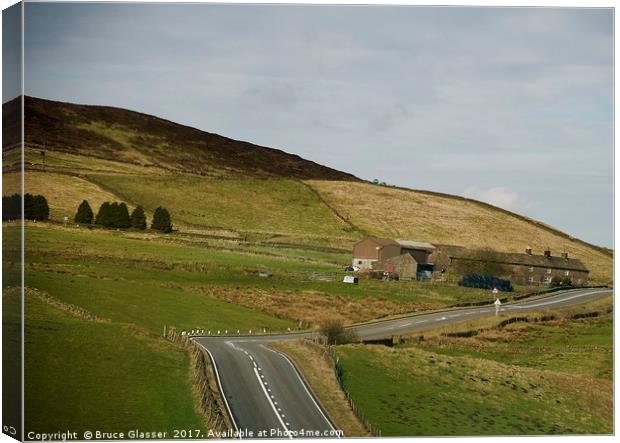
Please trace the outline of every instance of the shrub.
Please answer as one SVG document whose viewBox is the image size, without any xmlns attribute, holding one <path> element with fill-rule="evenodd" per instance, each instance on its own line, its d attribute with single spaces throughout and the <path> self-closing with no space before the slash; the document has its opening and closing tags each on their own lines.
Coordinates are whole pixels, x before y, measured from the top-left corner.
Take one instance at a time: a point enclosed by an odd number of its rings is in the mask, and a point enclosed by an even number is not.
<svg viewBox="0 0 620 443">
<path fill-rule="evenodd" d="M 79 206 L 76 214 L 74 218 L 74 222 L 78 223 L 90 225 L 93 220 L 93 212 L 89 204 L 85 199 Z"/>
<path fill-rule="evenodd" d="M 133 211 L 130 218 L 132 228 L 143 230 L 147 227 L 146 217 L 144 211 L 144 210 L 141 206 L 137 206 Z"/>
<path fill-rule="evenodd" d="M 355 332 L 349 329 L 345 329 L 341 321 L 335 320 L 327 320 L 321 324 L 319 331 L 329 345 L 350 343 L 359 341 L 359 338 Z"/>
<path fill-rule="evenodd" d="M 162 207 L 158 207 L 155 211 L 153 217 L 153 221 L 151 227 L 152 229 L 159 230 L 165 233 L 168 233 L 172 231 L 172 225 L 170 215 L 166 209 Z"/>
</svg>

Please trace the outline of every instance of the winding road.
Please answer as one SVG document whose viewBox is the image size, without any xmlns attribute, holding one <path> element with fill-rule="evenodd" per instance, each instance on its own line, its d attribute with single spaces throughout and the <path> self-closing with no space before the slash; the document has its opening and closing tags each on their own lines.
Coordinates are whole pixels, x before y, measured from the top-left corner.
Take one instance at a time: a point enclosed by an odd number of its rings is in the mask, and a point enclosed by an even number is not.
<svg viewBox="0 0 620 443">
<path fill-rule="evenodd" d="M 293 333 L 285 335 L 194 337 L 195 341 L 208 352 L 215 366 L 219 385 L 235 427 L 242 438 L 287 438 L 338 437 L 342 436 L 308 388 L 287 356 L 268 347 L 270 342 L 312 337 L 310 333 Z M 496 306 L 482 306 L 455 309 L 357 325 L 351 327 L 362 340 L 379 339 L 421 331 L 441 326 L 496 314 Z M 527 301 L 502 305 L 497 308 L 498 312 L 515 314 L 535 310 L 555 309 L 583 303 L 614 293 L 611 289 L 577 289 L 557 292 L 552 295 Z"/>
</svg>

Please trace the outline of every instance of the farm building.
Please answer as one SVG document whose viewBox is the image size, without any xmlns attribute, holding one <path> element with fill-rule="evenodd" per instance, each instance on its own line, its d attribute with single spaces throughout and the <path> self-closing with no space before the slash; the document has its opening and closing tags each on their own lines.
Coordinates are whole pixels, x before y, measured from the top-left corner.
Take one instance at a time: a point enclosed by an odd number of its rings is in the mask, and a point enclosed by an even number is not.
<svg viewBox="0 0 620 443">
<path fill-rule="evenodd" d="M 499 252 L 495 253 L 496 261 L 503 266 L 506 271 L 501 277 L 507 278 L 513 283 L 525 285 L 550 283 L 553 277 L 570 278 L 574 285 L 587 285 L 589 271 L 580 260 L 568 257 L 568 253 L 563 253 L 559 256 L 553 256 L 548 248 L 541 255 L 534 254 L 529 246 L 524 253 L 513 253 Z M 450 245 L 435 245 L 436 249 L 431 257 L 435 265 L 435 272 L 449 272 L 461 262 L 475 260 L 469 253 L 472 249 Z"/>
<path fill-rule="evenodd" d="M 471 256 L 472 249 L 453 245 L 445 245 L 405 240 L 371 237 L 354 244 L 352 264 L 363 270 L 378 270 L 398 274 L 401 279 L 419 279 L 428 278 L 434 273 L 458 274 L 457 270 L 459 264 L 476 259 Z M 501 265 L 504 270 L 503 275 L 496 276 L 506 278 L 515 284 L 530 285 L 550 283 L 553 277 L 568 278 L 576 285 L 587 285 L 589 271 L 580 260 L 568 257 L 568 253 L 563 253 L 559 256 L 553 256 L 548 248 L 542 255 L 536 255 L 529 246 L 524 253 L 493 252 L 493 260 Z"/>
<path fill-rule="evenodd" d="M 362 269 L 369 269 L 382 270 L 399 274 L 400 278 L 407 279 L 418 278 L 421 272 L 425 273 L 432 272 L 432 266 L 429 262 L 429 257 L 436 247 L 428 243 L 396 239 L 397 240 L 371 237 L 358 242 L 354 247 L 352 264 Z"/>
</svg>

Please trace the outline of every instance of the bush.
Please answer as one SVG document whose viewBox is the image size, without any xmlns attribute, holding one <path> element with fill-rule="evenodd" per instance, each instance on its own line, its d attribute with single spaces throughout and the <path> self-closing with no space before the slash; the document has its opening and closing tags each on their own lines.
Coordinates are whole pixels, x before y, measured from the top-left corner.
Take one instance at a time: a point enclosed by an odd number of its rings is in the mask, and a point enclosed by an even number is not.
<svg viewBox="0 0 620 443">
<path fill-rule="evenodd" d="M 551 288 L 572 286 L 572 282 L 570 278 L 571 277 L 564 277 L 554 276 L 551 280 L 549 284 Z"/>
<path fill-rule="evenodd" d="M 162 207 L 158 207 L 155 211 L 153 217 L 153 221 L 151 227 L 152 229 L 159 230 L 165 233 L 170 233 L 172 230 L 172 225 L 170 215 L 166 209 Z"/>
<path fill-rule="evenodd" d="M 485 289 L 492 289 L 496 288 L 500 291 L 507 292 L 512 292 L 513 288 L 510 281 L 487 275 L 468 274 L 464 276 L 459 282 L 459 286 L 476 288 Z"/>
<path fill-rule="evenodd" d="M 89 225 L 92 223 L 94 214 L 89 204 L 85 199 L 79 206 L 76 214 L 74 218 L 74 222 Z"/>
<path fill-rule="evenodd" d="M 141 206 L 137 206 L 133 211 L 130 218 L 132 228 L 143 230 L 147 227 L 146 217 L 144 211 L 144 210 Z"/>
<path fill-rule="evenodd" d="M 345 329 L 341 321 L 335 320 L 327 320 L 321 324 L 319 331 L 329 345 L 342 344 L 354 342 L 358 342 L 359 338 L 355 332 L 349 329 Z"/>
</svg>

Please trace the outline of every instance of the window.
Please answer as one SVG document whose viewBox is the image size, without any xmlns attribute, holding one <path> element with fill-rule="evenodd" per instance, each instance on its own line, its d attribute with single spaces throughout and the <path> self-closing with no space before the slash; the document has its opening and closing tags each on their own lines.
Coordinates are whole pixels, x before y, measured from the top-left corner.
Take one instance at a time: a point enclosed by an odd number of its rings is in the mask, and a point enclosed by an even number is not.
<svg viewBox="0 0 620 443">
<path fill-rule="evenodd" d="M 552 273 L 552 269 L 550 268 L 547 269 L 547 274 L 551 274 Z"/>
<path fill-rule="evenodd" d="M 570 271 L 566 270 L 565 272 L 564 270 L 564 276 L 568 277 L 570 275 Z"/>
<path fill-rule="evenodd" d="M 550 276 L 546 276 L 544 279 L 544 282 L 547 283 L 551 283 L 552 278 Z"/>
<path fill-rule="evenodd" d="M 534 283 L 534 278 L 535 277 L 531 276 L 528 278 L 528 282 L 530 283 Z"/>
<path fill-rule="evenodd" d="M 362 260 L 358 260 L 358 265 L 362 265 Z"/>
<path fill-rule="evenodd" d="M 534 272 L 534 267 L 532 266 L 531 265 L 528 269 L 530 273 Z"/>
</svg>

